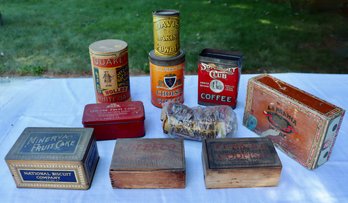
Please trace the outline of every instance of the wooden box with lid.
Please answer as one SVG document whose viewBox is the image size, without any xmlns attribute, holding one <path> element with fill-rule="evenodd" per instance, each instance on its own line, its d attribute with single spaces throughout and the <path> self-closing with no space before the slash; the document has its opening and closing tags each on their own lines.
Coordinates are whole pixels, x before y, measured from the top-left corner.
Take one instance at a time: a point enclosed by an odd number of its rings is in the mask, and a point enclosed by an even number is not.
<svg viewBox="0 0 348 203">
<path fill-rule="evenodd" d="M 252 187 L 275 186 L 278 184 L 282 167 L 280 160 L 271 141 L 267 138 L 225 138 L 221 139 L 207 139 L 202 142 L 202 157 L 204 173 L 204 177 L 206 188 L 210 189 L 215 188 L 235 188 Z"/>
<path fill-rule="evenodd" d="M 184 149 L 183 140 L 163 138 L 161 139 L 121 139 L 117 140 L 110 168 L 110 175 L 111 183 L 113 188 L 184 188 L 186 184 L 186 173 Z"/>
<path fill-rule="evenodd" d="M 243 122 L 246 127 L 263 137 L 269 137 L 273 142 L 279 148 L 292 158 L 309 169 L 313 169 L 325 163 L 329 158 L 341 124 L 345 111 L 342 109 L 330 103 L 301 90 L 276 78 L 269 75 L 261 75 L 250 79 L 248 85 L 247 96 Z"/>
</svg>

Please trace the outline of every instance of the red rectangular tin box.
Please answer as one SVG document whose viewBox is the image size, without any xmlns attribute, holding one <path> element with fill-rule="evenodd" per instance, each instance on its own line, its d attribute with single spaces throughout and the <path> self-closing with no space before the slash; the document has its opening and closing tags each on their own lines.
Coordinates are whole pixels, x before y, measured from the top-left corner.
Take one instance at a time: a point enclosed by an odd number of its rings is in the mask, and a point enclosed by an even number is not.
<svg viewBox="0 0 348 203">
<path fill-rule="evenodd" d="M 221 50 L 211 49 L 203 49 L 199 56 L 198 67 L 198 103 L 202 105 L 228 105 L 235 109 L 237 100 L 238 92 L 238 87 L 242 65 L 242 54 L 239 52 L 233 52 Z"/>
<path fill-rule="evenodd" d="M 301 164 L 309 169 L 313 169 L 325 163 L 329 158 L 337 136 L 345 111 L 341 108 L 301 90 L 269 75 L 260 75 L 249 80 L 248 83 L 247 97 L 243 122 L 244 125 L 261 136 L 270 138 L 276 146 Z"/>
<path fill-rule="evenodd" d="M 139 101 L 131 101 L 129 102 L 107 103 L 94 104 L 90 104 L 86 105 L 84 111 L 83 116 L 82 123 L 85 127 L 94 128 L 94 134 L 97 140 L 107 140 L 121 138 L 128 138 L 141 137 L 145 135 L 145 130 L 144 121 L 145 119 L 143 102 Z"/>
</svg>

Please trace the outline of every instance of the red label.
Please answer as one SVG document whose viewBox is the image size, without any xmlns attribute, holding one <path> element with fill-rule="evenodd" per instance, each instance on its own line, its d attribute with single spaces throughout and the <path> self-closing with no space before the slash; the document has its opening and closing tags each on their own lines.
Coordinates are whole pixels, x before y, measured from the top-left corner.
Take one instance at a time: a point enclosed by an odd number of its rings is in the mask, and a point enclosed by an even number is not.
<svg viewBox="0 0 348 203">
<path fill-rule="evenodd" d="M 227 105 L 235 107 L 238 93 L 239 73 L 239 67 L 230 67 L 226 65 L 202 62 L 198 64 L 198 104 L 210 104 Z"/>
<path fill-rule="evenodd" d="M 94 55 L 91 56 L 93 66 L 102 67 L 117 67 L 124 66 L 128 64 L 128 52 L 123 52 L 125 53 L 121 53 L 118 57 L 114 55 L 108 56 L 102 57 L 104 56 L 98 55 L 97 57 Z"/>
<path fill-rule="evenodd" d="M 97 103 L 109 103 L 127 101 L 130 99 L 129 75 L 128 60 L 128 53 L 129 52 L 125 51 L 121 53 L 109 54 L 95 54 L 91 53 L 92 71 L 95 85 L 96 97 Z"/>
</svg>

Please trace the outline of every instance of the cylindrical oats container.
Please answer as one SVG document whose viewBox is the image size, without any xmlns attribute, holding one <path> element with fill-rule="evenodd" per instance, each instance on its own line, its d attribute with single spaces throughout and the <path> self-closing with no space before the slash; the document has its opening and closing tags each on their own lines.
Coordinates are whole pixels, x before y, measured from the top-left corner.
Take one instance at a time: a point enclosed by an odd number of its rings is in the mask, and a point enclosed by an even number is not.
<svg viewBox="0 0 348 203">
<path fill-rule="evenodd" d="M 167 57 L 171 57 L 176 56 L 180 54 L 180 39 L 179 35 L 180 29 L 179 15 L 179 11 L 175 10 L 159 10 L 153 12 L 153 22 L 154 44 L 154 53 L 156 56 Z"/>
<path fill-rule="evenodd" d="M 92 43 L 89 47 L 93 77 L 97 103 L 109 103 L 126 101 L 130 101 L 130 88 L 129 75 L 128 58 L 128 54 L 127 43 L 121 40 L 111 39 L 107 39 Z"/>
<path fill-rule="evenodd" d="M 183 103 L 184 101 L 184 80 L 185 58 L 185 53 L 182 49 L 179 55 L 174 57 L 160 57 L 155 55 L 155 51 L 153 49 L 149 54 L 150 71 L 151 85 L 151 101 L 153 105 L 157 107 L 162 108 L 162 104 L 168 101 L 173 101 Z"/>
</svg>

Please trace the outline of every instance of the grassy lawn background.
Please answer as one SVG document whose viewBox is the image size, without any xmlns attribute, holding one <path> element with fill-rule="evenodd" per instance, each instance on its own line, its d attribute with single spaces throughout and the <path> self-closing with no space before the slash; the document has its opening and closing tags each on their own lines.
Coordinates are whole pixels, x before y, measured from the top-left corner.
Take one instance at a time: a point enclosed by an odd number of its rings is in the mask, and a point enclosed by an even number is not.
<svg viewBox="0 0 348 203">
<path fill-rule="evenodd" d="M 0 0 L 0 9 L 5 24 L 0 27 L 0 76 L 13 75 L 58 75 L 69 76 L 90 75 L 90 63 L 88 45 L 95 41 L 108 38 L 121 39 L 127 42 L 129 47 L 129 61 L 131 74 L 149 74 L 148 54 L 153 48 L 152 17 L 152 11 L 167 8 L 180 10 L 181 30 L 181 46 L 186 52 L 186 73 L 195 73 L 197 68 L 196 64 L 199 52 L 204 48 L 216 48 L 230 50 L 241 50 L 245 55 L 242 73 L 277 72 L 311 72 L 348 73 L 348 19 L 336 13 L 293 13 L 288 3 L 273 3 L 269 0 L 191 1 L 166 1 L 162 0 L 154 1 L 129 1 L 121 0 L 115 1 L 67 0 L 63 1 L 37 0 Z"/>
</svg>

